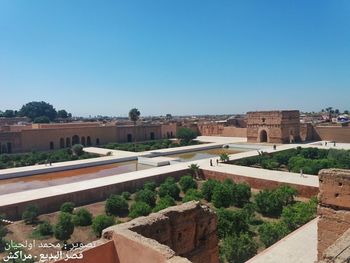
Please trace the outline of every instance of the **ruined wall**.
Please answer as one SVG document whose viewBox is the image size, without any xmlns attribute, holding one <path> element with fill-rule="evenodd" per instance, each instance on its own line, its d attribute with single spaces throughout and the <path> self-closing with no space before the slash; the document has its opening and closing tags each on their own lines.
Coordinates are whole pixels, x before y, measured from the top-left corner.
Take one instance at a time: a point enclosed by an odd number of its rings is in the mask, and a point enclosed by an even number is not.
<svg viewBox="0 0 350 263">
<path fill-rule="evenodd" d="M 247 183 L 251 188 L 258 189 L 274 189 L 280 186 L 284 185 L 288 185 L 294 188 L 298 191 L 298 195 L 308 198 L 312 197 L 317 195 L 319 190 L 318 187 L 306 186 L 305 185 L 289 184 L 284 183 L 265 179 L 260 179 L 246 176 L 242 176 L 228 173 L 216 172 L 218 171 L 201 170 L 202 174 L 205 179 L 213 179 L 223 181 L 226 179 L 231 179 L 237 183 Z"/>
<path fill-rule="evenodd" d="M 313 137 L 314 140 L 324 140 L 340 142 L 345 143 L 350 143 L 350 127 L 348 126 L 343 126 L 345 127 L 339 126 L 314 126 Z"/>
<path fill-rule="evenodd" d="M 321 259 L 324 252 L 330 246 L 350 228 L 350 170 L 332 169 L 325 170 L 321 170 L 319 174 L 320 188 L 318 214 L 320 218 L 318 222 L 318 258 Z"/>
<path fill-rule="evenodd" d="M 199 263 L 214 263 L 219 262 L 218 251 L 217 226 L 217 221 L 215 213 L 205 206 L 200 205 L 198 202 L 193 201 L 181 205 L 168 208 L 157 213 L 152 214 L 146 217 L 141 217 L 133 220 L 127 223 L 111 227 L 104 230 L 103 235 L 104 238 L 114 240 L 120 262 L 165 262 L 175 256 L 184 257 L 192 262 Z"/>
<path fill-rule="evenodd" d="M 288 143 L 291 141 L 298 141 L 300 138 L 300 118 L 299 111 L 295 110 L 289 111 L 267 111 L 247 112 L 247 136 L 248 142 L 265 142 L 262 135 L 265 131 L 267 135 L 267 142 L 272 143 Z"/>
<path fill-rule="evenodd" d="M 198 124 L 198 128 L 201 136 L 215 136 L 236 137 L 246 137 L 247 135 L 247 129 L 245 128 L 236 127 L 232 126 L 224 126 L 224 124 L 220 123 L 206 123 L 202 124 Z"/>
</svg>

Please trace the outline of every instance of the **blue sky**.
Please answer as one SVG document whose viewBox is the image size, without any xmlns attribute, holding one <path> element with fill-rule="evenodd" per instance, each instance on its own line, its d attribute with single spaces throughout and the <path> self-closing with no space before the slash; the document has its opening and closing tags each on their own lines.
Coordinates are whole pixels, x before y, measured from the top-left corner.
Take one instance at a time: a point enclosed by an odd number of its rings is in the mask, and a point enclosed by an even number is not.
<svg viewBox="0 0 350 263">
<path fill-rule="evenodd" d="M 298 109 L 308 111 L 315 111 L 328 106 L 350 110 L 350 2 L 346 0 L 295 0 L 291 1 L 269 0 L 214 1 L 198 0 L 144 0 L 112 1 L 64 0 L 56 1 L 38 0 L 34 1 L 0 0 L 0 109 L 19 109 L 26 101 L 43 100 L 51 103 L 58 109 L 64 108 L 76 115 L 107 115 L 126 116 L 130 108 L 138 107 L 143 115 L 243 113 L 250 110 L 273 109 Z"/>
</svg>

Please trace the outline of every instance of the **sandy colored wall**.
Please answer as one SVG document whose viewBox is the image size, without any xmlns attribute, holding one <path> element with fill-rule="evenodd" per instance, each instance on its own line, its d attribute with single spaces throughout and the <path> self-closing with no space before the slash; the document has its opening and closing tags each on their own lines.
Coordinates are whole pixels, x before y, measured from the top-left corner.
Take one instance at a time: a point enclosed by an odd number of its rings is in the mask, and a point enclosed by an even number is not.
<svg viewBox="0 0 350 263">
<path fill-rule="evenodd" d="M 267 180 L 249 177 L 231 174 L 214 171 L 202 170 L 203 175 L 205 179 L 213 179 L 223 181 L 226 179 L 231 179 L 237 183 L 247 183 L 251 188 L 258 189 L 273 189 L 286 184 L 287 183 L 276 182 L 278 181 Z M 303 197 L 309 198 L 317 195 L 319 190 L 318 191 L 318 187 L 314 187 L 301 185 L 291 184 L 287 184 L 289 185 L 297 190 L 299 195 Z"/>
<path fill-rule="evenodd" d="M 337 126 L 329 126 L 331 127 L 323 126 L 315 126 L 314 128 L 313 139 L 316 140 L 324 140 L 340 142 L 345 143 L 350 143 L 350 128 L 349 126 L 345 127 Z"/>
<path fill-rule="evenodd" d="M 228 127 L 224 127 L 223 131 L 221 136 L 230 137 L 246 137 L 247 135 L 247 128 Z"/>
</svg>

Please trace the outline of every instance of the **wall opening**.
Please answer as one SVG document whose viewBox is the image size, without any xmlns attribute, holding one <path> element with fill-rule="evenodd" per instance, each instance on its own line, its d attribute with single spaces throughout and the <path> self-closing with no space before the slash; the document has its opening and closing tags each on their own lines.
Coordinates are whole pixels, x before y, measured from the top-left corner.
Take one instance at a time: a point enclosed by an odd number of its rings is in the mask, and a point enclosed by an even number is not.
<svg viewBox="0 0 350 263">
<path fill-rule="evenodd" d="M 132 142 L 132 134 L 127 134 L 127 142 Z"/>
<path fill-rule="evenodd" d="M 49 144 L 50 150 L 54 150 L 54 142 L 51 141 Z"/>
<path fill-rule="evenodd" d="M 71 145 L 71 140 L 68 136 L 66 139 L 66 147 L 70 147 Z"/>
<path fill-rule="evenodd" d="M 72 145 L 79 144 L 80 144 L 80 139 L 78 135 L 74 135 L 72 138 Z"/>
<path fill-rule="evenodd" d="M 12 152 L 12 145 L 9 141 L 7 144 L 7 153 L 11 154 Z"/>
<path fill-rule="evenodd" d="M 98 138 L 96 138 L 96 145 L 99 145 L 100 143 L 100 139 Z"/>
<path fill-rule="evenodd" d="M 151 132 L 150 135 L 150 139 L 153 140 L 155 139 L 155 135 L 154 132 Z"/>
<path fill-rule="evenodd" d="M 260 142 L 267 142 L 268 140 L 267 134 L 266 130 L 262 130 L 260 133 Z"/>
<path fill-rule="evenodd" d="M 81 144 L 84 146 L 86 146 L 86 143 L 84 135 L 82 138 L 81 136 Z"/>
<path fill-rule="evenodd" d="M 91 140 L 90 136 L 87 136 L 87 146 L 91 146 Z"/>
<path fill-rule="evenodd" d="M 64 138 L 60 138 L 60 147 L 61 149 L 65 147 L 65 145 Z"/>
</svg>

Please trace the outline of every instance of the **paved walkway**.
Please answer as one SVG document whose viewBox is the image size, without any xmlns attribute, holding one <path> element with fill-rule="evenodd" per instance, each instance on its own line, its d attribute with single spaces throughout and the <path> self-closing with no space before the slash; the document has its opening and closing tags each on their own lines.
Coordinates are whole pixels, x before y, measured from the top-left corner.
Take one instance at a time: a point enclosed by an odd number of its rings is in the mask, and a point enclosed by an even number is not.
<svg viewBox="0 0 350 263">
<path fill-rule="evenodd" d="M 245 263 L 309 263 L 313 263 L 317 261 L 317 227 L 318 217 L 298 229 L 287 236 L 273 245 L 263 251 Z"/>
</svg>

